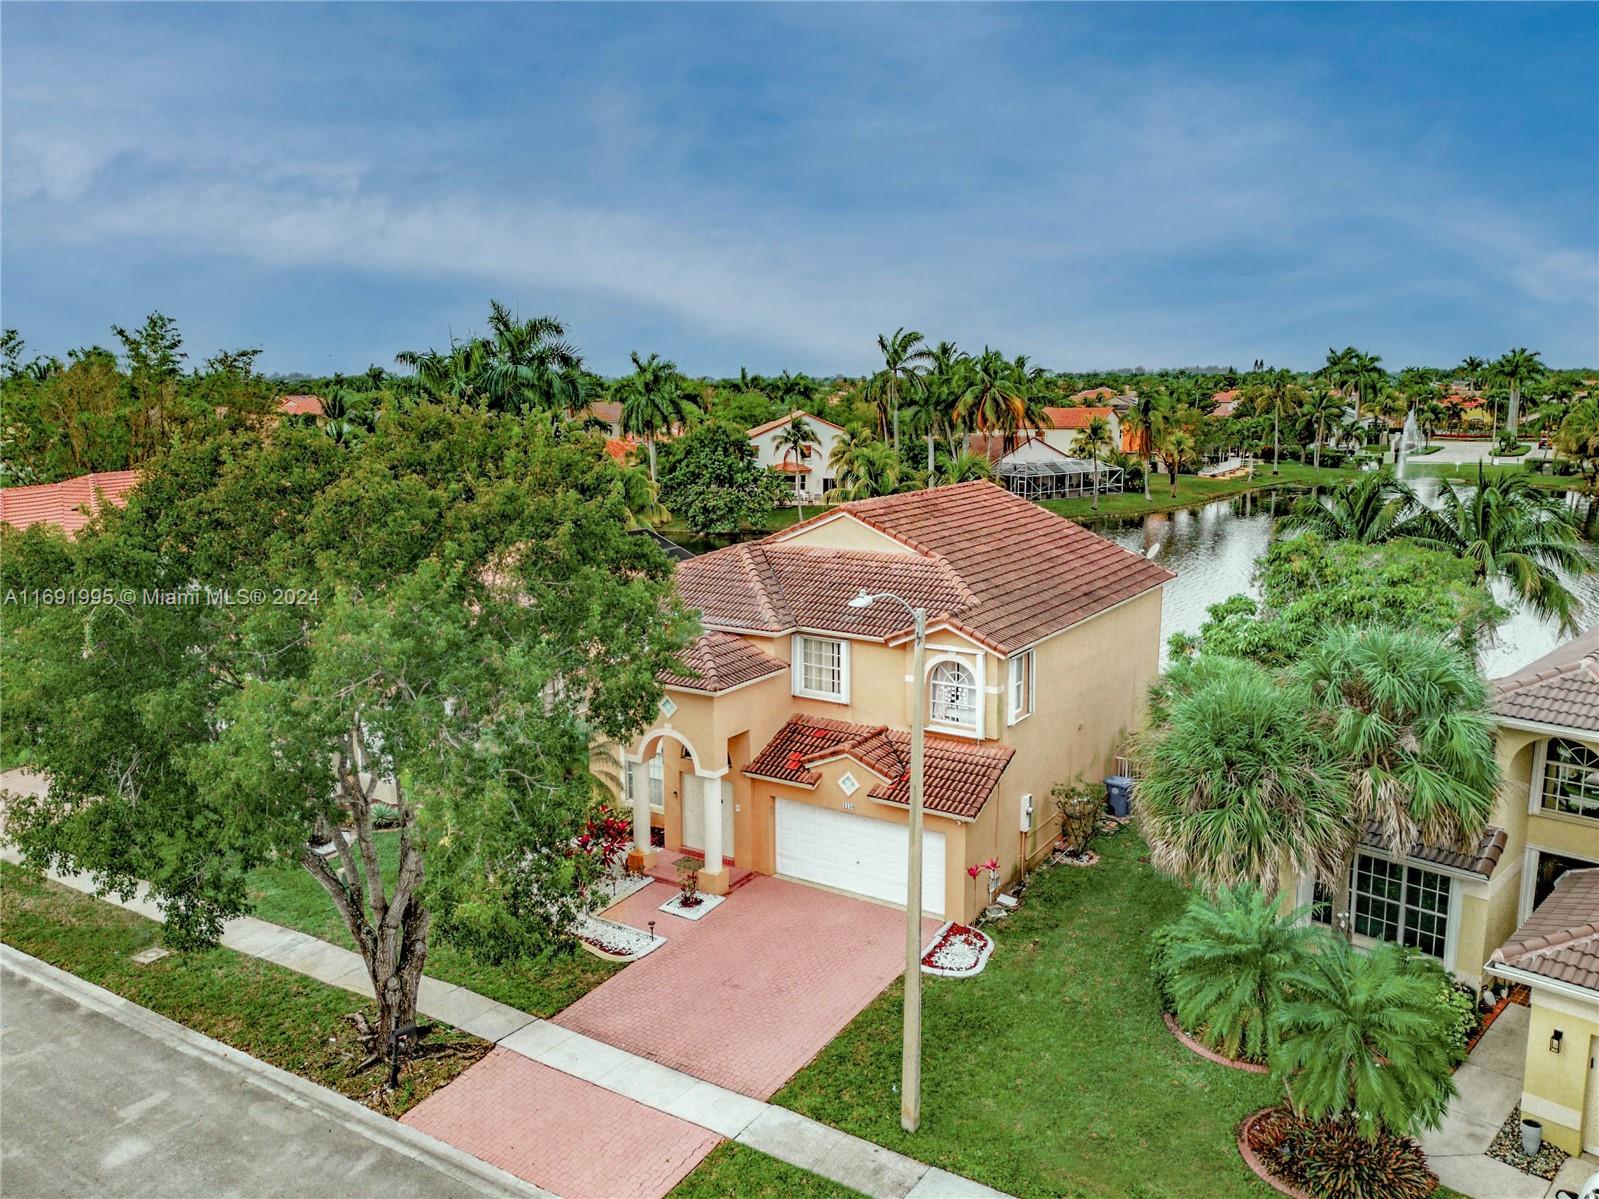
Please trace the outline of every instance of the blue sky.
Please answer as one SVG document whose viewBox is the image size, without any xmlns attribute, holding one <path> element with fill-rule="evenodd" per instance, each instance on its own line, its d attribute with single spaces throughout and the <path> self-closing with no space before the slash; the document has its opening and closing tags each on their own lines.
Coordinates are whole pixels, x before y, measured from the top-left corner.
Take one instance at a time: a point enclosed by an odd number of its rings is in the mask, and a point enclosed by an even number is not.
<svg viewBox="0 0 1599 1199">
<path fill-rule="evenodd" d="M 479 329 L 491 294 L 526 313 L 559 313 L 593 369 L 618 373 L 630 350 L 661 351 L 692 373 L 864 371 L 875 359 L 874 335 L 903 325 L 977 349 L 987 343 L 1063 370 L 1202 363 L 1314 365 L 1330 345 L 1358 344 L 1394 367 L 1532 345 L 1554 364 L 1599 365 L 1599 5 L 655 5 L 4 5 L 0 309 L 36 350 L 61 353 L 158 308 L 179 319 L 195 359 L 224 346 L 263 345 L 266 370 L 351 370 Z"/>
</svg>

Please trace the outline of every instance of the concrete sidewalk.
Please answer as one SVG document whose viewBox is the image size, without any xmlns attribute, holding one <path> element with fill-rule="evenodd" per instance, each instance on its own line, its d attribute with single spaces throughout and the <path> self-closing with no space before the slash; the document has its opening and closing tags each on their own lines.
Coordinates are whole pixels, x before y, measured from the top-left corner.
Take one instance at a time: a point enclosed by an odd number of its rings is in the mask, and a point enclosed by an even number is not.
<svg viewBox="0 0 1599 1199">
<path fill-rule="evenodd" d="M 649 1060 L 451 984 L 424 977 L 419 994 L 419 1010 L 430 1018 L 448 1023 L 521 1056 L 675 1118 L 733 1140 L 878 1199 L 1005 1199 L 1004 1193 L 902 1155 L 790 1111 Z M 229 922 L 222 936 L 222 945 L 370 998 L 373 992 L 360 955 L 306 934 L 247 916 Z M 160 908 L 141 892 L 126 902 L 105 895 L 97 897 L 153 920 L 161 920 Z M 93 880 L 83 875 L 64 876 L 51 871 L 49 878 L 86 894 L 96 895 Z M 20 857 L 10 848 L 0 851 L 0 858 L 17 863 Z"/>
</svg>

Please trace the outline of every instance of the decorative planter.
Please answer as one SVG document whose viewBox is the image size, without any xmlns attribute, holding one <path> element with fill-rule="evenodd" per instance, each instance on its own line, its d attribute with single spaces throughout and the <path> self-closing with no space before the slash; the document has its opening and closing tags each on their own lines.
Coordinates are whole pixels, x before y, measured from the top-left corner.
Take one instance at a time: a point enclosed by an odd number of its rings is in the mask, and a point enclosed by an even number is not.
<svg viewBox="0 0 1599 1199">
<path fill-rule="evenodd" d="M 667 901 L 659 906 L 659 911 L 689 920 L 699 920 L 724 901 L 725 897 L 696 892 L 698 902 L 692 906 L 684 906 L 682 892 L 677 892 Z"/>
<path fill-rule="evenodd" d="M 1256 1122 L 1277 1109 L 1268 1107 L 1259 1110 L 1244 1119 L 1237 1134 L 1237 1147 L 1248 1168 L 1278 1193 L 1297 1199 L 1312 1199 L 1307 1192 L 1278 1178 L 1270 1172 L 1249 1144 L 1250 1131 Z"/>
<path fill-rule="evenodd" d="M 1523 1119 L 1520 1124 L 1522 1148 L 1526 1156 L 1530 1158 L 1535 1157 L 1541 1148 L 1543 1139 L 1541 1122 L 1530 1119 Z"/>
<path fill-rule="evenodd" d="M 1230 1058 L 1209 1048 L 1186 1032 L 1170 1013 L 1163 1013 L 1162 1018 L 1169 1030 L 1182 1044 L 1196 1054 L 1210 1061 L 1233 1069 L 1256 1074 L 1267 1074 L 1271 1071 L 1267 1065 Z"/>
<path fill-rule="evenodd" d="M 995 947 L 993 939 L 979 930 L 947 921 L 937 932 L 930 946 L 921 957 L 921 973 L 934 977 L 951 978 L 965 978 L 974 976 L 983 970 Z"/>
<path fill-rule="evenodd" d="M 618 962 L 631 962 L 652 952 L 666 941 L 665 937 L 651 934 L 621 923 L 584 914 L 573 930 L 584 950 L 603 960 Z"/>
</svg>

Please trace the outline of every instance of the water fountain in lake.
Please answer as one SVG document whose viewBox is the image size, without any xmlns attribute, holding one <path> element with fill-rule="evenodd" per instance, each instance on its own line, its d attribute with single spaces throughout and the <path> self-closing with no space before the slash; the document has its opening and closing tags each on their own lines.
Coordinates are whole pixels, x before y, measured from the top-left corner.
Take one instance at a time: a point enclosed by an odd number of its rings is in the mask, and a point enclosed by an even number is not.
<svg viewBox="0 0 1599 1199">
<path fill-rule="evenodd" d="M 1421 447 L 1422 442 L 1419 434 L 1416 413 L 1413 407 L 1409 412 L 1400 434 L 1396 452 L 1396 473 L 1398 478 L 1404 479 L 1409 457 L 1412 452 Z"/>
</svg>

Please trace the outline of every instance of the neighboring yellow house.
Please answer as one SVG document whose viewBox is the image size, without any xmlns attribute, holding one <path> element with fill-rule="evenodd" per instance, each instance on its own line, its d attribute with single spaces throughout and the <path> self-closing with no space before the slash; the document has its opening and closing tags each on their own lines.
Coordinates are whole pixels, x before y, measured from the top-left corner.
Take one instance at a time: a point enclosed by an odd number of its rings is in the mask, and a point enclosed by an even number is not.
<svg viewBox="0 0 1599 1199">
<path fill-rule="evenodd" d="M 1460 979 L 1480 989 L 1489 957 L 1548 896 L 1562 872 L 1599 865 L 1599 629 L 1567 643 L 1513 676 L 1492 683 L 1492 700 L 1498 723 L 1495 742 L 1503 780 L 1493 816 L 1478 845 L 1464 852 L 1455 847 L 1414 846 L 1408 854 L 1391 852 L 1373 827 L 1366 837 L 1352 874 L 1352 917 L 1356 944 L 1395 940 L 1437 957 Z M 1325 891 L 1307 879 L 1299 882 L 1299 903 L 1317 903 L 1316 917 L 1324 918 Z"/>
<path fill-rule="evenodd" d="M 737 545 L 680 563 L 676 582 L 686 602 L 699 611 L 705 631 L 685 655 L 685 673 L 668 675 L 657 722 L 623 749 L 627 795 L 634 814 L 635 865 L 653 866 L 663 852 L 703 855 L 702 889 L 725 892 L 731 868 L 782 876 L 889 903 L 904 902 L 912 647 L 911 616 L 891 600 L 856 610 L 847 602 L 861 590 L 892 592 L 928 612 L 926 671 L 927 735 L 923 907 L 929 914 L 970 921 L 990 902 L 990 874 L 972 878 L 967 868 L 994 858 L 1002 886 L 1050 847 L 1058 822 L 1049 793 L 1054 783 L 1109 774 L 1122 741 L 1141 724 L 1146 689 L 1158 672 L 1162 588 L 1171 572 L 989 483 L 971 483 L 849 503 L 757 542 Z"/>
<path fill-rule="evenodd" d="M 1545 1138 L 1570 1153 L 1599 1153 L 1599 869 L 1569 869 L 1509 941 L 1494 952 L 1488 964 L 1489 973 L 1509 983 L 1526 985 L 1531 993 L 1531 1009 L 1523 1079 L 1522 1114 L 1542 1122 Z"/>
</svg>

